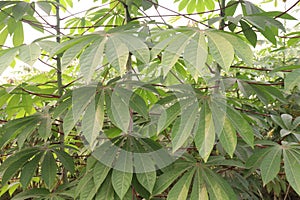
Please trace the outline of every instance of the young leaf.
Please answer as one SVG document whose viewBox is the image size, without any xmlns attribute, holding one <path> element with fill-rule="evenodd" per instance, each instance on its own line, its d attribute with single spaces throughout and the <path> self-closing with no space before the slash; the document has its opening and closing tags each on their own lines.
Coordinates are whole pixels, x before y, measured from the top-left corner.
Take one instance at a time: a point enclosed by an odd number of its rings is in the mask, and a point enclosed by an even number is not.
<svg viewBox="0 0 300 200">
<path fill-rule="evenodd" d="M 196 0 L 190 0 L 188 5 L 187 8 L 187 12 L 189 13 L 193 13 L 194 9 L 195 11 L 196 5 Z"/>
</svg>

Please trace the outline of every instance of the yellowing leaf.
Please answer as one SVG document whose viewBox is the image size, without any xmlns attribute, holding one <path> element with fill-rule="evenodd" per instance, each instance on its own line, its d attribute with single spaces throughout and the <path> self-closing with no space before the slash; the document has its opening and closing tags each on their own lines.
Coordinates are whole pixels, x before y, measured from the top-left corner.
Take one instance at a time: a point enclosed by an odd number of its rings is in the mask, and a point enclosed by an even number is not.
<svg viewBox="0 0 300 200">
<path fill-rule="evenodd" d="M 206 102 L 205 102 L 201 109 L 200 113 L 198 129 L 196 130 L 196 134 L 194 140 L 196 146 L 198 150 L 200 155 L 206 163 L 212 150 L 215 142 L 215 129 L 211 111 L 210 111 L 208 106 Z"/>
</svg>

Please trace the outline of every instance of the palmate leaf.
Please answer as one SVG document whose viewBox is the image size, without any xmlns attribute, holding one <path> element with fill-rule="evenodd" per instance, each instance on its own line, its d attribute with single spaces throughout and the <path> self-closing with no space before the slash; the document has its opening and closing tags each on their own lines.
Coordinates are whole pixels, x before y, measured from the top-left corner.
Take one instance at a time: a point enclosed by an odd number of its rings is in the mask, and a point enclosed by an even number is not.
<svg viewBox="0 0 300 200">
<path fill-rule="evenodd" d="M 233 126 L 230 122 L 228 118 L 225 118 L 224 124 L 223 125 L 223 129 L 220 135 L 218 136 L 222 145 L 222 146 L 228 154 L 232 157 L 236 147 L 237 143 L 237 137 L 236 132 Z"/>
<path fill-rule="evenodd" d="M 93 182 L 93 174 L 91 173 L 86 173 L 80 180 L 76 188 L 74 197 L 76 198 L 78 197 L 87 190 L 90 191 L 92 189 L 93 185 L 92 186 Z"/>
<path fill-rule="evenodd" d="M 106 179 L 108 179 L 108 175 L 111 169 L 111 168 L 105 165 L 100 162 L 96 162 L 96 163 L 93 169 L 93 178 L 96 189 L 98 190 L 99 188 Z"/>
<path fill-rule="evenodd" d="M 127 192 L 131 184 L 133 174 L 132 173 L 115 170 L 113 170 L 112 175 L 112 184 L 115 191 L 121 200 L 123 198 Z"/>
<path fill-rule="evenodd" d="M 161 63 L 163 71 L 163 74 L 165 77 L 178 60 L 184 51 L 185 48 L 193 34 L 193 32 L 188 32 L 190 33 L 184 33 L 177 35 L 175 35 L 170 43 L 165 49 L 164 53 L 162 57 L 162 61 Z"/>
<path fill-rule="evenodd" d="M 250 43 L 253 47 L 255 47 L 257 42 L 257 36 L 256 34 L 250 26 L 249 24 L 242 20 L 239 21 L 239 22 L 242 28 L 242 31 L 246 38 Z"/>
<path fill-rule="evenodd" d="M 176 163 L 172 165 L 167 167 L 163 174 L 159 176 L 155 184 L 153 191 L 153 195 L 162 193 L 165 190 L 183 173 L 190 168 L 189 163 Z"/>
<path fill-rule="evenodd" d="M 52 190 L 53 187 L 55 182 L 57 169 L 57 165 L 55 160 L 51 151 L 47 151 L 44 157 L 41 168 L 41 176 L 45 182 L 45 183 L 50 190 Z"/>
<path fill-rule="evenodd" d="M 53 150 L 57 156 L 59 160 L 68 171 L 73 174 L 75 171 L 75 167 L 73 158 L 67 153 L 65 151 L 58 149 L 53 149 Z"/>
<path fill-rule="evenodd" d="M 93 38 L 87 38 L 87 39 L 80 42 L 76 44 L 70 48 L 65 51 L 62 57 L 62 69 L 63 69 L 69 65 L 72 60 L 76 58 L 81 51 L 88 45 L 96 39 L 96 38 L 91 37 Z"/>
<path fill-rule="evenodd" d="M 13 139 L 18 138 L 18 144 L 20 145 L 20 149 L 22 147 L 24 142 L 29 135 L 34 131 L 41 119 L 39 114 L 34 114 L 34 115 L 9 121 L 6 125 L 0 128 L 0 147 L 2 147 Z"/>
<path fill-rule="evenodd" d="M 283 150 L 284 168 L 285 169 L 286 177 L 288 181 L 291 186 L 296 192 L 299 196 L 300 194 L 300 157 L 299 159 L 300 153 L 299 149 L 295 149 L 289 148 Z"/>
<path fill-rule="evenodd" d="M 214 60 L 223 68 L 227 71 L 228 71 L 233 60 L 234 56 L 234 49 L 231 43 L 225 38 L 222 35 L 215 31 L 207 31 L 204 33 L 208 36 L 209 40 L 208 41 L 209 51 L 211 54 Z"/>
<path fill-rule="evenodd" d="M 87 182 L 83 182 L 82 188 L 80 194 L 80 198 L 78 199 L 83 199 L 92 200 L 92 198 L 96 193 L 94 182 L 92 177 L 88 176 L 90 178 L 85 179 L 86 181 Z"/>
<path fill-rule="evenodd" d="M 64 118 L 63 128 L 66 135 L 71 131 L 74 126 L 78 121 L 90 103 L 94 101 L 96 90 L 96 86 L 94 85 L 87 85 L 89 86 L 85 86 L 78 88 L 74 89 L 72 93 L 72 102 L 73 108 L 69 109 Z"/>
<path fill-rule="evenodd" d="M 20 177 L 20 181 L 22 185 L 23 188 L 26 188 L 30 181 L 33 177 L 39 164 L 39 162 L 42 156 L 43 156 L 43 152 L 39 152 L 41 153 L 36 154 L 33 159 L 26 163 L 22 169 L 21 175 Z"/>
<path fill-rule="evenodd" d="M 41 116 L 41 122 L 39 126 L 38 132 L 41 138 L 44 138 L 42 139 L 46 140 L 50 137 L 51 133 L 52 124 L 53 120 L 52 120 L 50 115 L 47 113 L 45 113 L 45 114 Z"/>
<path fill-rule="evenodd" d="M 102 185 L 99 189 L 98 193 L 96 194 L 95 199 L 100 200 L 112 200 L 116 199 L 114 197 L 114 189 L 112 185 L 112 182 L 110 177 L 109 177 L 107 178 L 106 178 Z"/>
<path fill-rule="evenodd" d="M 195 170 L 196 169 L 192 169 L 192 170 L 187 171 L 180 179 L 172 188 L 169 192 L 168 195 L 167 200 L 187 199 L 188 194 L 190 186 Z"/>
<path fill-rule="evenodd" d="M 116 87 L 114 91 L 111 96 L 110 106 L 108 103 L 106 104 L 111 110 L 113 121 L 117 127 L 121 129 L 123 132 L 127 133 L 128 131 L 129 126 L 131 118 L 129 110 L 129 104 L 131 92 L 128 90 L 122 88 Z"/>
<path fill-rule="evenodd" d="M 187 107 L 181 111 L 181 116 L 175 121 L 175 125 L 173 126 L 172 135 L 172 151 L 174 152 L 178 150 L 186 141 L 191 135 L 193 128 L 197 118 L 198 109 L 198 105 L 197 101 L 193 101 L 193 99 L 191 99 L 191 105 Z"/>
<path fill-rule="evenodd" d="M 6 68 L 10 66 L 10 65 L 13 61 L 15 57 L 18 53 L 19 52 L 19 48 L 9 48 L 11 49 L 1 51 L 0 54 L 0 74 L 2 74 L 2 73 Z"/>
<path fill-rule="evenodd" d="M 148 108 L 145 101 L 141 96 L 136 93 L 135 93 L 131 96 L 129 104 L 131 108 L 142 116 L 146 119 L 148 119 Z"/>
<path fill-rule="evenodd" d="M 233 34 L 222 32 L 218 32 L 220 35 L 228 40 L 228 42 L 230 42 L 234 49 L 236 55 L 242 59 L 246 64 L 251 66 L 253 63 L 253 52 L 247 43 L 245 43 L 242 39 L 237 36 Z"/>
<path fill-rule="evenodd" d="M 240 134 L 242 138 L 246 143 L 252 147 L 253 147 L 254 143 L 254 133 L 252 128 L 245 118 L 237 111 L 228 105 L 224 105 L 224 106 L 225 107 L 221 106 L 226 109 L 226 111 L 225 109 L 227 116 L 231 123 L 238 133 L 239 134 Z"/>
<path fill-rule="evenodd" d="M 43 10 L 46 14 L 50 15 L 52 7 L 50 2 L 36 2 L 37 6 Z"/>
<path fill-rule="evenodd" d="M 180 199 L 184 200 L 189 199 L 193 200 L 206 199 L 212 199 L 216 200 L 221 198 L 230 200 L 233 199 L 238 199 L 235 193 L 231 187 L 223 178 L 213 171 L 205 164 L 201 163 L 197 163 L 194 159 L 193 161 L 176 161 L 173 165 L 169 166 L 163 170 L 164 173 L 158 177 L 156 184 L 154 188 L 153 195 L 162 193 L 166 189 L 177 179 L 177 182 L 173 185 L 168 194 L 168 199 Z"/>
<path fill-rule="evenodd" d="M 17 161 L 22 157 L 27 157 L 27 159 L 31 158 L 33 156 L 40 151 L 39 150 L 37 147 L 33 147 L 31 148 L 26 148 L 21 150 L 17 152 L 13 155 L 7 158 L 0 166 L 0 172 L 2 175 L 4 171 L 12 165 L 13 165 L 13 163 Z"/>
<path fill-rule="evenodd" d="M 160 115 L 158 119 L 157 132 L 158 133 L 160 132 L 169 126 L 177 117 L 180 113 L 181 112 L 180 105 L 179 103 L 175 103 L 166 109 L 165 112 L 159 113 Z"/>
<path fill-rule="evenodd" d="M 12 178 L 12 176 L 16 174 L 19 169 L 23 167 L 26 162 L 37 153 L 38 153 L 38 150 L 36 149 L 27 149 L 31 151 L 25 153 L 25 151 L 23 155 L 19 155 L 18 159 L 13 158 L 5 163 L 5 164 L 9 166 L 3 170 L 1 166 L 0 172 L 3 172 L 2 179 L 2 183 L 5 184 L 8 180 Z"/>
<path fill-rule="evenodd" d="M 21 60 L 31 66 L 35 63 L 40 55 L 41 51 L 39 46 L 37 44 L 33 43 L 32 44 L 26 45 L 20 47 L 20 51 L 19 56 L 20 60 Z"/>
<path fill-rule="evenodd" d="M 271 151 L 271 148 L 264 148 L 262 149 L 255 149 L 253 153 L 247 160 L 245 166 L 246 164 L 246 168 L 253 168 L 254 170 L 258 168 L 261 164 L 261 163 L 266 155 Z"/>
<path fill-rule="evenodd" d="M 210 110 L 207 102 L 204 102 L 200 112 L 199 123 L 198 127 L 196 130 L 194 141 L 197 148 L 201 157 L 203 158 L 205 162 L 207 161 L 212 150 L 215 142 L 215 128 L 212 115 L 211 110 Z"/>
<path fill-rule="evenodd" d="M 24 41 L 24 34 L 23 25 L 21 21 L 18 21 L 15 25 L 14 33 L 13 38 L 13 45 L 16 46 L 22 45 Z"/>
<path fill-rule="evenodd" d="M 228 183 L 217 174 L 212 171 L 211 169 L 207 168 L 203 168 L 202 175 L 204 179 L 206 185 L 207 191 L 208 189 L 209 196 L 211 200 L 218 200 L 221 196 L 222 198 L 222 200 L 232 200 L 237 199 L 237 197 L 235 193 Z"/>
<path fill-rule="evenodd" d="M 156 180 L 156 173 L 155 171 L 151 171 L 149 172 L 141 173 L 137 173 L 136 176 L 139 182 L 143 187 L 149 191 L 149 193 L 152 193 Z"/>
<path fill-rule="evenodd" d="M 86 35 L 78 37 L 76 37 L 70 40 L 68 40 L 59 44 L 57 42 L 55 47 L 54 45 L 54 48 L 49 49 L 50 56 L 48 57 L 52 57 L 55 55 L 61 54 L 67 50 L 71 48 L 75 45 L 83 41 L 87 40 L 91 38 L 95 40 L 98 39 L 102 39 L 100 38 L 104 37 L 98 34 L 89 34 L 91 35 Z M 52 46 L 54 44 L 49 41 L 42 41 L 37 43 L 40 45 L 45 45 L 45 42 L 46 42 Z"/>
<path fill-rule="evenodd" d="M 21 200 L 33 198 L 41 198 L 46 197 L 50 194 L 49 190 L 48 190 L 44 188 L 32 188 L 34 189 L 27 190 L 18 194 L 11 199 L 14 200 Z"/>
<path fill-rule="evenodd" d="M 296 69 L 292 71 L 287 74 L 285 79 L 284 80 L 284 89 L 289 92 L 295 87 L 298 86 L 296 87 L 300 88 L 300 69 Z"/>
<path fill-rule="evenodd" d="M 198 34 L 197 34 L 194 36 L 186 47 L 184 51 L 183 58 L 188 67 L 189 66 L 190 66 L 196 69 L 196 74 L 193 69 L 190 72 L 193 76 L 196 81 L 198 74 L 201 74 L 202 69 L 206 66 L 205 65 L 207 59 L 208 53 L 208 49 L 207 44 L 205 40 L 204 34 L 201 32 Z"/>
<path fill-rule="evenodd" d="M 126 44 L 125 44 L 117 37 L 112 36 L 110 37 L 109 37 L 106 44 L 105 53 L 108 60 L 110 64 L 118 70 L 121 75 L 123 75 L 126 71 L 127 62 L 129 57 L 129 50 Z"/>
<path fill-rule="evenodd" d="M 82 134 L 87 141 L 90 147 L 92 147 L 97 138 L 98 135 L 101 130 L 101 124 L 100 120 L 101 120 L 97 114 L 95 113 L 97 112 L 95 108 L 95 100 L 93 99 L 87 107 L 82 118 Z"/>
<path fill-rule="evenodd" d="M 150 52 L 148 47 L 140 38 L 133 36 L 129 34 L 123 33 L 117 33 L 112 36 L 117 38 L 126 45 L 129 51 L 138 59 L 144 63 L 148 63 L 150 59 Z"/>
<path fill-rule="evenodd" d="M 99 66 L 102 64 L 104 49 L 107 39 L 105 36 L 103 39 L 98 39 L 94 41 L 93 42 L 89 47 L 87 47 L 80 57 L 79 64 L 80 62 L 80 70 L 86 82 L 89 83 L 91 80 L 95 70 L 97 66 Z"/>
<path fill-rule="evenodd" d="M 193 184 L 192 188 L 191 195 L 190 199 L 193 200 L 209 200 L 207 189 L 204 181 L 201 174 L 203 172 L 199 169 L 197 169 L 195 173 Z"/>
<path fill-rule="evenodd" d="M 274 179 L 278 173 L 280 169 L 280 165 L 281 159 L 282 150 L 279 145 L 275 145 L 275 146 L 271 148 L 271 149 L 264 157 L 263 161 L 262 161 L 260 166 L 262 179 L 265 186 L 269 181 L 270 181 Z"/>
</svg>

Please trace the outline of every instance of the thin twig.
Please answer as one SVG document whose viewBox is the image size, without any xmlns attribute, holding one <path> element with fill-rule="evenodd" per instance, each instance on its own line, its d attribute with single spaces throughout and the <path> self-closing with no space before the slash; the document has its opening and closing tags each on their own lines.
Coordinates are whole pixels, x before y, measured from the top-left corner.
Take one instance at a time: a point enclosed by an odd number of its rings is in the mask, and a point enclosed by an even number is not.
<svg viewBox="0 0 300 200">
<path fill-rule="evenodd" d="M 300 0 L 299 0 L 296 2 L 289 8 L 280 14 L 274 17 L 274 19 L 278 18 L 289 12 L 290 10 L 296 6 L 297 6 L 297 5 L 300 1 Z"/>
</svg>

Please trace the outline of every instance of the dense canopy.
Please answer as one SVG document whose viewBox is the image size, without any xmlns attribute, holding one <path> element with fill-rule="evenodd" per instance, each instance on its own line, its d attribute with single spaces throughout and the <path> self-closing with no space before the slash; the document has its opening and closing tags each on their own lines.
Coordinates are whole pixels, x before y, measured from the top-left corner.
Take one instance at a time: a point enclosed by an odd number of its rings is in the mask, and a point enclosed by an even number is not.
<svg viewBox="0 0 300 200">
<path fill-rule="evenodd" d="M 49 199 L 53 200 L 76 199 L 90 200 L 137 199 L 167 200 L 225 199 L 298 199 L 300 195 L 300 60 L 299 1 L 189 0 L 95 0 L 81 9 L 77 5 L 83 5 L 85 1 L 59 0 L 37 1 L 26 0 L 22 1 L 0 1 L 0 164 L 0 199 Z"/>
</svg>

